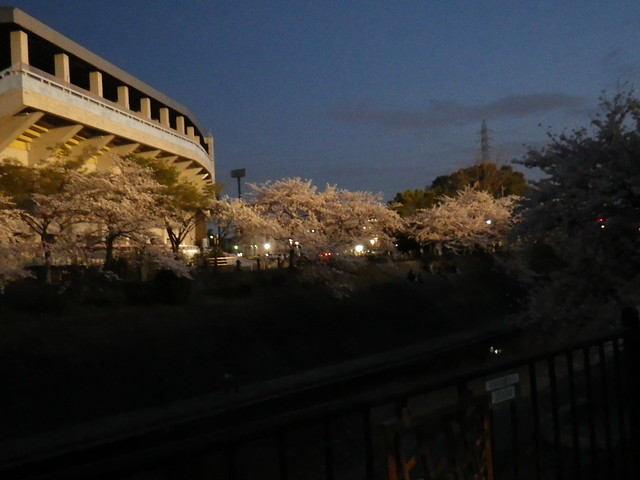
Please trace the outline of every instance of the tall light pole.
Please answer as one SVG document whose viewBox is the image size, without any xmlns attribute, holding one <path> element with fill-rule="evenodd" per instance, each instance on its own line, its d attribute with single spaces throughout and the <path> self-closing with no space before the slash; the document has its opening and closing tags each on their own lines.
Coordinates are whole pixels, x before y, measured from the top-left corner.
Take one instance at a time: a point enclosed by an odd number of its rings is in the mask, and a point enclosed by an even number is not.
<svg viewBox="0 0 640 480">
<path fill-rule="evenodd" d="M 243 169 L 236 169 L 231 171 L 231 177 L 237 179 L 238 194 L 238 198 L 241 198 L 241 179 L 246 176 L 246 171 L 243 167 Z"/>
<path fill-rule="evenodd" d="M 480 161 L 482 164 L 486 163 L 490 161 L 490 143 L 489 130 L 487 124 L 484 119 L 482 122 L 480 134 L 481 136 Z"/>
</svg>

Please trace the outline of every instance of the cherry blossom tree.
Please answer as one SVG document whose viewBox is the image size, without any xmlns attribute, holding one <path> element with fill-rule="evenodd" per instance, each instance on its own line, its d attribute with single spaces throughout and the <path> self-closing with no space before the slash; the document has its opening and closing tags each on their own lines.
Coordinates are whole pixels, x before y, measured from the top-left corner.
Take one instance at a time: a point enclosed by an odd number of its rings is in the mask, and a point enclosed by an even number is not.
<svg viewBox="0 0 640 480">
<path fill-rule="evenodd" d="M 113 157 L 110 170 L 90 170 L 80 162 L 59 154 L 30 168 L 10 159 L 0 163 L 0 194 L 4 194 L 13 204 L 22 226 L 37 237 L 46 273 L 46 279 L 50 280 L 50 266 L 56 257 L 68 262 L 75 251 L 96 243 L 95 238 L 103 242 L 106 250 L 105 270 L 113 270 L 115 261 L 114 246 L 124 240 L 138 244 L 146 244 L 153 235 L 151 230 L 166 227 L 175 257 L 180 245 L 204 215 L 204 209 L 213 203 L 213 190 L 201 189 L 192 184 L 179 180 L 177 171 L 167 166 L 152 168 L 131 158 Z M 183 269 L 176 267 L 175 261 L 167 259 L 164 250 L 159 247 L 148 251 L 155 262 L 181 274 Z M 166 182 L 161 185 L 156 178 Z"/>
<path fill-rule="evenodd" d="M 80 164 L 76 161 L 61 157 L 55 157 L 30 168 L 6 159 L 0 166 L 0 191 L 9 197 L 17 208 L 21 220 L 38 240 L 45 270 L 45 279 L 50 282 L 50 268 L 56 253 L 64 255 L 68 248 L 69 240 L 68 236 L 72 234 L 73 226 L 83 222 L 85 209 L 73 185 L 75 180 L 83 175 L 78 171 Z"/>
<path fill-rule="evenodd" d="M 527 254 L 523 265 L 528 266 L 528 278 L 532 279 L 530 315 L 541 321 L 600 319 L 606 321 L 617 321 L 618 315 L 615 311 L 625 305 L 637 305 L 640 299 L 640 230 L 640 101 L 636 93 L 620 92 L 610 98 L 602 97 L 599 112 L 593 119 L 590 126 L 557 134 L 549 133 L 549 144 L 542 148 L 531 148 L 522 161 L 523 166 L 542 171 L 544 175 L 534 185 L 534 189 L 525 205 L 527 209 L 516 231 L 523 244 L 523 252 Z"/>
<path fill-rule="evenodd" d="M 404 223 L 396 213 L 382 203 L 382 196 L 367 192 L 355 192 L 339 189 L 334 186 L 327 186 L 325 190 L 320 196 L 321 207 L 319 216 L 321 220 L 320 232 L 323 239 L 320 247 L 329 251 L 339 252 L 351 249 L 354 244 L 363 244 L 378 250 L 391 250 L 396 234 L 404 228 Z"/>
<path fill-rule="evenodd" d="M 217 200 L 209 211 L 209 221 L 217 225 L 221 235 L 224 236 L 235 232 L 244 236 L 264 236 L 266 232 L 271 232 L 273 229 L 273 222 L 269 219 L 263 216 L 249 203 L 242 199 L 232 198 L 224 195 L 221 199 Z"/>
<path fill-rule="evenodd" d="M 8 197 L 0 196 L 0 257 L 2 260 L 0 263 L 0 294 L 4 293 L 4 289 L 7 283 L 23 278 L 31 276 L 31 273 L 25 269 L 33 260 L 35 253 L 33 245 L 23 239 L 27 233 L 27 227 L 22 220 L 20 210 L 15 208 L 13 203 Z"/>
<path fill-rule="evenodd" d="M 289 248 L 292 240 L 300 242 L 304 241 L 310 233 L 317 231 L 320 225 L 317 217 L 318 195 L 317 188 L 309 181 L 296 178 L 266 183 L 249 185 L 253 192 L 253 198 L 248 204 L 264 222 L 259 226 L 262 230 L 262 234 L 274 238 L 283 248 Z M 249 225 L 245 222 L 239 222 L 240 228 L 256 230 L 255 226 Z"/>
<path fill-rule="evenodd" d="M 439 176 L 428 186 L 423 190 L 409 190 L 397 193 L 390 205 L 395 210 L 402 216 L 406 218 L 415 215 L 418 210 L 432 207 L 438 204 L 443 196 L 454 196 L 465 188 L 470 187 L 487 192 L 497 198 L 513 195 L 522 196 L 530 189 L 523 173 L 515 170 L 509 165 L 498 165 L 497 160 L 484 161 L 475 165 L 457 170 L 451 174 Z"/>
<path fill-rule="evenodd" d="M 86 224 L 83 232 L 86 238 L 101 238 L 106 249 L 104 270 L 114 270 L 115 264 L 114 247 L 118 241 L 127 240 L 137 244 L 146 244 L 152 235 L 152 229 L 159 227 L 158 202 L 157 195 L 162 186 L 152 178 L 151 171 L 132 162 L 116 159 L 115 167 L 107 171 L 96 171 L 75 178 L 74 189 L 85 206 Z"/>
<path fill-rule="evenodd" d="M 467 253 L 475 250 L 479 250 L 492 252 L 504 242 L 514 223 L 514 209 L 517 197 L 513 196 L 498 198 L 493 197 L 490 193 L 469 187 L 465 187 L 453 196 L 443 196 L 440 202 L 432 208 L 420 210 L 410 221 L 412 234 L 416 241 L 422 244 L 441 244 L 446 248 L 454 253 Z"/>
<path fill-rule="evenodd" d="M 179 256 L 180 246 L 194 229 L 199 222 L 203 222 L 215 206 L 215 195 L 212 189 L 202 189 L 192 183 L 184 182 L 179 183 L 163 188 L 158 200 L 162 217 L 174 256 Z"/>
<path fill-rule="evenodd" d="M 220 186 L 212 185 L 201 187 L 196 185 L 192 182 L 181 179 L 178 171 L 172 166 L 160 161 L 131 155 L 123 159 L 128 162 L 133 162 L 148 169 L 153 174 L 153 178 L 161 185 L 158 194 L 159 213 L 163 221 L 174 256 L 179 257 L 180 247 L 199 223 L 204 221 L 210 215 L 216 204 L 216 198 L 220 190 Z"/>
<path fill-rule="evenodd" d="M 391 248 L 394 231 L 402 228 L 402 222 L 399 216 L 382 203 L 382 196 L 364 192 L 350 192 L 330 185 L 321 193 L 310 181 L 297 178 L 291 178 L 259 185 L 254 184 L 250 185 L 253 191 L 252 199 L 243 204 L 244 213 L 234 221 L 245 231 L 259 232 L 263 235 L 274 239 L 282 249 L 288 250 L 292 253 L 293 245 L 299 245 L 305 255 L 313 258 L 322 253 L 342 254 L 353 248 L 356 243 L 375 241 L 377 248 L 382 249 Z"/>
</svg>

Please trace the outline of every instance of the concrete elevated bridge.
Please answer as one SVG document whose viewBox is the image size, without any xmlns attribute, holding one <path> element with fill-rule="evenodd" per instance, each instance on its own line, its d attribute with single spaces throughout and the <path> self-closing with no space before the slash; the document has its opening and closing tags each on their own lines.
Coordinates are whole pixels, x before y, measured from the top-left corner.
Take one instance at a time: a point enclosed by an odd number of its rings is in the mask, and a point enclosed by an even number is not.
<svg viewBox="0 0 640 480">
<path fill-rule="evenodd" d="M 30 167 L 47 158 L 63 147 L 72 158 L 80 158 L 99 169 L 108 167 L 114 154 L 120 156 L 133 154 L 167 163 L 180 171 L 182 178 L 203 186 L 215 182 L 214 147 L 213 137 L 203 135 L 192 114 L 184 107 L 137 79 L 16 8 L 0 6 L 0 159 L 13 158 Z"/>
</svg>

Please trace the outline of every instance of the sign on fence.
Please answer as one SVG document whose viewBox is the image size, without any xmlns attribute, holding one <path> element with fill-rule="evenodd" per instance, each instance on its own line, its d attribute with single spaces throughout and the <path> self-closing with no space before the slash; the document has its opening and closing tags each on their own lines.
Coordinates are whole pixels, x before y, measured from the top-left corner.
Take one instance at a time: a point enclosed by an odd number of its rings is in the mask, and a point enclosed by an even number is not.
<svg viewBox="0 0 640 480">
<path fill-rule="evenodd" d="M 485 386 L 486 391 L 491 393 L 491 403 L 495 404 L 514 399 L 516 396 L 516 386 L 519 382 L 519 373 L 514 373 L 486 381 Z"/>
</svg>

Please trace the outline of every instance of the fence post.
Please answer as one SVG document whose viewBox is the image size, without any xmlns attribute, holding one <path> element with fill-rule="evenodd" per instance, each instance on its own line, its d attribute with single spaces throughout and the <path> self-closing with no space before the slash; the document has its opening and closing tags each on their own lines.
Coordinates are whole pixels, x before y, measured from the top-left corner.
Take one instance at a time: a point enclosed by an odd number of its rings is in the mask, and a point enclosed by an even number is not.
<svg viewBox="0 0 640 480">
<path fill-rule="evenodd" d="M 637 378 L 640 367 L 640 317 L 637 309 L 633 307 L 624 307 L 621 312 L 621 321 L 623 328 L 625 328 L 624 355 L 624 372 L 629 400 L 627 404 L 629 409 L 630 447 L 631 452 L 640 452 L 640 383 Z M 639 462 L 635 453 L 630 457 L 632 478 L 637 478 L 640 473 Z"/>
</svg>

